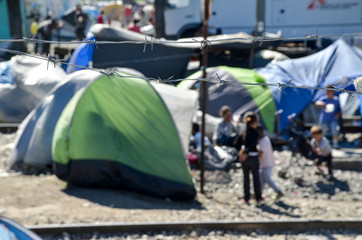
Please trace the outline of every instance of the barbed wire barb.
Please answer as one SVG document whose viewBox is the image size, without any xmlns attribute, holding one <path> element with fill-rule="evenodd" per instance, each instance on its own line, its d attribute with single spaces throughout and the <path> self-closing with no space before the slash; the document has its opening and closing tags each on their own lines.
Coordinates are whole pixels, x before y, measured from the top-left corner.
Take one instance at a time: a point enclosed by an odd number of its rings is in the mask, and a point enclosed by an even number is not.
<svg viewBox="0 0 362 240">
<path fill-rule="evenodd" d="M 98 48 L 96 40 L 92 40 L 84 39 L 83 40 L 87 45 L 87 52 L 89 49 L 89 45 L 91 44 L 95 44 L 96 49 L 98 50 Z"/>
<path fill-rule="evenodd" d="M 155 38 L 151 37 L 151 41 L 148 40 L 147 36 L 145 36 L 145 41 L 143 51 L 144 53 L 146 50 L 146 48 L 148 44 L 151 44 L 151 51 L 153 51 L 154 39 Z"/>
<path fill-rule="evenodd" d="M 315 35 L 311 34 L 305 37 L 307 39 L 314 39 L 318 40 L 320 38 L 318 28 L 316 28 L 316 34 Z"/>
<path fill-rule="evenodd" d="M 47 69 L 48 71 L 49 63 L 50 62 L 52 62 L 54 65 L 54 69 L 56 66 L 56 59 L 49 54 L 51 53 L 48 53 L 47 62 L 48 60 L 47 65 Z"/>
<path fill-rule="evenodd" d="M 115 67 L 111 70 L 113 71 L 108 72 L 107 75 L 108 78 L 116 76 L 119 76 L 116 70 L 118 68 Z"/>
<path fill-rule="evenodd" d="M 211 45 L 211 41 L 207 39 L 205 40 L 200 40 L 202 41 L 195 39 L 191 39 L 195 42 L 201 43 L 200 44 L 200 49 L 203 50 L 206 45 Z"/>
<path fill-rule="evenodd" d="M 167 78 L 166 82 L 170 84 L 172 83 L 171 78 L 172 80 L 174 76 L 169 76 L 171 77 Z"/>
<path fill-rule="evenodd" d="M 264 32 L 262 37 L 260 41 L 259 47 L 261 47 L 264 41 L 266 36 L 266 32 Z"/>
<path fill-rule="evenodd" d="M 338 89 L 335 91 L 340 92 L 346 92 L 348 95 L 353 97 L 353 96 L 352 92 L 351 92 L 347 90 L 346 89 L 346 88 L 348 84 L 347 80 L 343 88 Z"/>
<path fill-rule="evenodd" d="M 35 40 L 35 36 L 34 33 L 31 39 L 24 37 L 22 38 L 26 41 L 28 41 L 32 43 L 34 51 L 35 53 L 36 44 Z"/>
<path fill-rule="evenodd" d="M 215 73 L 219 81 L 220 85 L 226 84 L 227 82 L 226 81 L 221 79 L 219 75 L 216 73 Z"/>
<path fill-rule="evenodd" d="M 284 90 L 293 79 L 290 79 L 287 83 L 283 84 L 282 83 L 278 83 L 279 88 L 280 90 Z"/>
<path fill-rule="evenodd" d="M 108 78 L 109 79 L 114 76 L 114 73 L 112 72 L 107 72 L 109 73 L 105 73 Z"/>
<path fill-rule="evenodd" d="M 101 69 L 98 69 L 97 71 L 102 74 L 106 76 L 107 76 L 108 79 L 110 79 L 110 77 L 114 77 L 116 73 L 115 70 L 116 69 L 115 67 L 112 71 L 106 72 Z M 89 69 L 91 68 L 86 68 Z"/>
</svg>

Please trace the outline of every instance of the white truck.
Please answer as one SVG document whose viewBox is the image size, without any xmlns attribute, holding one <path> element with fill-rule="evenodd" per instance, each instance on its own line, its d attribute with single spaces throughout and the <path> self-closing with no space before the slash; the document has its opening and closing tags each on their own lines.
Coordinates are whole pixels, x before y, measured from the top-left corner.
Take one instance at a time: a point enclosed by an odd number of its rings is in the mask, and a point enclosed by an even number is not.
<svg viewBox="0 0 362 240">
<path fill-rule="evenodd" d="M 287 38 L 298 37 L 302 37 L 316 33 L 318 28 L 318 34 L 322 35 L 329 34 L 341 34 L 362 33 L 362 0 L 265 0 L 265 19 L 264 26 L 265 32 L 276 33 L 281 30 L 282 36 Z M 215 34 L 227 34 L 239 32 L 245 32 L 250 34 L 255 30 L 257 0 L 210 0 L 211 6 L 211 12 L 209 22 L 209 32 Z M 204 0 L 164 0 L 165 6 L 162 7 L 164 21 L 164 37 L 171 39 L 177 39 L 183 37 L 192 37 L 202 24 L 202 20 Z M 156 12 L 158 11 L 156 3 Z"/>
</svg>

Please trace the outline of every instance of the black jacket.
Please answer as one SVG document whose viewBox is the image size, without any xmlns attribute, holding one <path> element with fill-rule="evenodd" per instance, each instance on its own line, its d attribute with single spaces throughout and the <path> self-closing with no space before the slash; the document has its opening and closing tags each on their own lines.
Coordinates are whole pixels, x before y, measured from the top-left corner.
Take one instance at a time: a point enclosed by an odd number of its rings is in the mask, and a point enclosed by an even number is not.
<svg viewBox="0 0 362 240">
<path fill-rule="evenodd" d="M 245 146 L 244 153 L 255 152 L 257 152 L 257 148 L 259 137 L 259 135 L 257 131 L 253 128 L 247 128 L 246 132 L 243 134 L 238 136 L 236 140 L 235 139 L 235 144 L 234 144 L 238 151 L 240 150 L 242 145 L 244 145 Z"/>
</svg>

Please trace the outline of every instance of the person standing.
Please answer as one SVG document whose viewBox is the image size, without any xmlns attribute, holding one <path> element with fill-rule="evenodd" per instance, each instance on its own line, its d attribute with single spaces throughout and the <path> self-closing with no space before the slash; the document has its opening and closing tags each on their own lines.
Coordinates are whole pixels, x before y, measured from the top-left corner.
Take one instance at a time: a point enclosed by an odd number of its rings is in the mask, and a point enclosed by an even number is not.
<svg viewBox="0 0 362 240">
<path fill-rule="evenodd" d="M 126 4 L 124 7 L 124 19 L 125 23 L 124 23 L 126 27 L 130 24 L 133 16 L 133 6 L 130 4 Z"/>
<path fill-rule="evenodd" d="M 75 33 L 77 37 L 78 40 L 82 40 L 86 38 L 85 34 L 85 30 L 87 25 L 88 19 L 88 15 L 82 11 L 82 6 L 79 4 L 76 5 L 75 20 Z"/>
<path fill-rule="evenodd" d="M 272 178 L 272 170 L 275 163 L 275 159 L 274 158 L 272 145 L 270 140 L 269 137 L 264 135 L 264 131 L 263 127 L 259 125 L 256 129 L 259 135 L 259 160 L 260 168 L 259 172 L 260 176 L 260 181 L 261 191 L 263 192 L 264 187 L 265 183 L 268 183 L 273 189 L 277 194 L 276 197 L 278 199 L 283 196 L 283 194 L 279 187 L 277 186 Z"/>
<path fill-rule="evenodd" d="M 332 90 L 326 90 L 326 94 L 327 96 L 322 99 L 321 100 L 316 102 L 316 106 L 322 107 L 319 123 L 323 130 L 324 134 L 326 134 L 330 131 L 332 136 L 333 146 L 334 148 L 338 148 L 338 137 L 339 131 L 338 118 L 339 120 L 341 114 L 341 110 L 339 101 L 338 97 L 334 95 L 336 91 Z M 335 89 L 335 87 L 331 85 L 327 85 L 327 88 L 330 88 Z"/>
<path fill-rule="evenodd" d="M 52 20 L 50 15 L 46 15 L 48 16 L 44 19 L 46 20 L 41 21 L 38 26 L 38 31 L 40 35 L 42 40 L 49 41 L 53 40 L 52 39 L 52 30 L 56 28 L 57 26 L 57 22 L 54 20 Z M 43 42 L 42 45 L 41 54 L 44 55 L 48 55 L 50 52 L 50 43 L 48 42 Z"/>
<path fill-rule="evenodd" d="M 240 160 L 242 164 L 244 183 L 244 202 L 248 204 L 250 199 L 250 173 L 252 173 L 253 180 L 253 184 L 255 196 L 258 206 L 263 199 L 262 197 L 261 190 L 259 172 L 259 153 L 257 148 L 259 137 L 259 135 L 256 129 L 258 125 L 258 118 L 256 114 L 252 112 L 246 112 L 244 120 L 246 124 L 246 130 L 243 135 L 239 136 L 237 140 L 236 147 L 239 152 Z"/>
<path fill-rule="evenodd" d="M 104 19 L 103 14 L 104 16 L 104 11 L 102 8 L 101 12 L 97 15 L 97 23 L 99 24 L 103 24 L 104 23 Z"/>
<path fill-rule="evenodd" d="M 33 21 L 30 27 L 30 31 L 33 37 L 33 39 L 38 39 L 38 35 L 39 23 L 39 17 L 36 16 L 34 19 L 34 23 Z M 38 52 L 38 46 L 39 44 L 35 42 L 34 46 L 34 50 L 33 50 L 35 54 Z"/>
</svg>

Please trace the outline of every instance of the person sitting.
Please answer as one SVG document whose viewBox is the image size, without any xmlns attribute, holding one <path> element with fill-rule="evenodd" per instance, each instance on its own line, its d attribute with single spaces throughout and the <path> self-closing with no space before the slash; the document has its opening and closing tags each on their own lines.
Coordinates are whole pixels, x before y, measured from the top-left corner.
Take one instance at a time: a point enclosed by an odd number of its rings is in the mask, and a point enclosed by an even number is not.
<svg viewBox="0 0 362 240">
<path fill-rule="evenodd" d="M 199 130 L 199 124 L 195 123 L 193 123 L 192 130 L 192 138 L 195 149 L 196 150 L 200 151 L 201 150 L 201 146 L 202 142 L 201 141 L 202 135 L 200 131 Z M 204 146 L 209 146 L 211 144 L 208 138 L 205 135 L 204 140 Z"/>
<path fill-rule="evenodd" d="M 234 162 L 236 162 L 239 156 L 237 151 L 235 148 L 222 146 L 213 146 L 207 137 L 205 135 L 204 140 L 204 165 L 205 169 L 210 170 L 226 170 L 226 171 L 230 169 Z M 192 130 L 192 135 L 190 139 L 189 151 L 187 155 L 189 162 L 191 168 L 201 168 L 201 153 L 202 135 L 199 130 L 199 126 L 197 123 L 193 123 Z"/>
<path fill-rule="evenodd" d="M 218 145 L 221 146 L 228 146 L 233 147 L 235 138 L 237 137 L 238 131 L 233 122 L 232 114 L 232 110 L 229 106 L 223 105 L 225 106 L 222 106 L 219 113 L 222 118 L 222 119 L 217 125 L 214 132 L 213 137 L 213 142 Z"/>
<path fill-rule="evenodd" d="M 134 18 L 133 21 L 134 22 L 128 25 L 128 30 L 133 31 L 139 33 L 141 33 L 140 26 L 138 24 L 139 22 L 139 18 Z"/>
<path fill-rule="evenodd" d="M 327 163 L 328 171 L 330 180 L 333 180 L 333 176 L 332 155 L 332 149 L 327 139 L 323 134 L 323 131 L 321 127 L 317 125 L 315 125 L 311 127 L 310 132 L 312 136 L 311 142 L 310 143 L 312 147 L 313 153 L 314 158 L 317 159 L 316 164 L 318 171 L 317 169 L 317 174 L 323 174 L 323 170 L 322 170 L 321 165 L 324 161 L 325 162 Z"/>
</svg>

